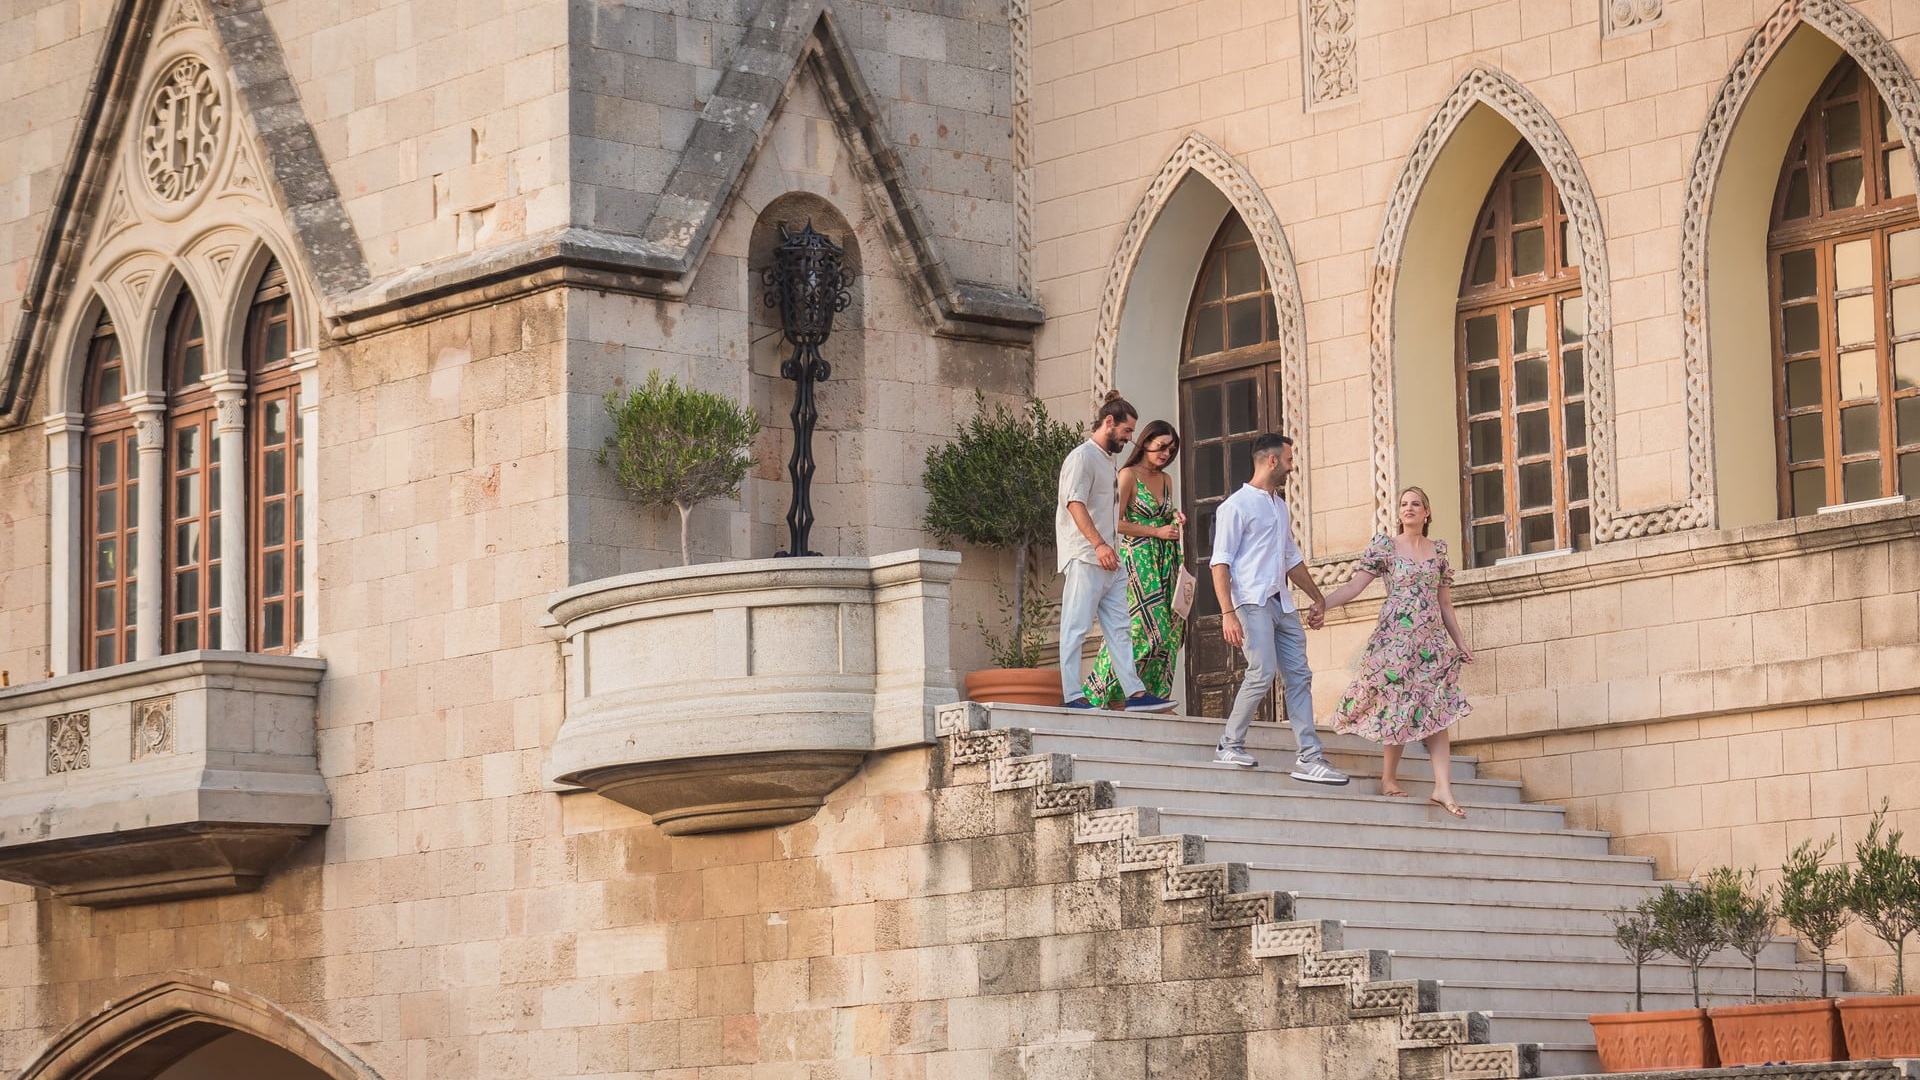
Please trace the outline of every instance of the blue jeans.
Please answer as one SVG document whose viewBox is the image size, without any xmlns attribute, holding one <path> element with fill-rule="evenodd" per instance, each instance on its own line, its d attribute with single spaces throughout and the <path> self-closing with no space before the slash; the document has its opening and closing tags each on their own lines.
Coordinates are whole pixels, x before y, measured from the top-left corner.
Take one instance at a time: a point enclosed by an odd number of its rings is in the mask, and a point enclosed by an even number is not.
<svg viewBox="0 0 1920 1080">
<path fill-rule="evenodd" d="M 1283 610 L 1277 595 L 1260 606 L 1244 605 L 1235 609 L 1245 636 L 1244 654 L 1248 665 L 1228 718 L 1223 745 L 1243 749 L 1249 727 L 1277 674 L 1283 681 L 1288 720 L 1295 734 L 1301 758 L 1323 757 L 1323 747 L 1314 723 L 1311 687 L 1312 675 L 1307 659 L 1306 636 L 1297 613 Z"/>
<path fill-rule="evenodd" d="M 1095 564 L 1076 559 L 1068 564 L 1061 608 L 1060 657 L 1064 703 L 1084 696 L 1081 651 L 1097 615 L 1113 661 L 1114 674 L 1129 697 L 1145 688 L 1137 673 L 1132 655 L 1130 613 L 1127 595 L 1128 577 L 1124 566 L 1111 572 Z"/>
</svg>

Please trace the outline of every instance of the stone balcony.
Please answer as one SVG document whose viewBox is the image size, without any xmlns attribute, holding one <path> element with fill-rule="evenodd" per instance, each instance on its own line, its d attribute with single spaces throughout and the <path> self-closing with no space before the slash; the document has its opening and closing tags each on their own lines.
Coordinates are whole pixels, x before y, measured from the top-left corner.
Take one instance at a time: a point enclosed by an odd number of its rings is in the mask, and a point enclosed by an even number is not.
<svg viewBox="0 0 1920 1080">
<path fill-rule="evenodd" d="M 97 907 L 252 890 L 298 842 L 329 822 L 330 800 L 316 758 L 316 701 L 323 660 L 214 651 L 175 654 L 0 690 L 0 878 L 45 888 L 70 903 Z"/>
<path fill-rule="evenodd" d="M 877 556 L 768 559 L 656 570 L 590 582 L 556 594 L 548 608 L 566 636 L 566 714 L 552 751 L 548 775 L 559 785 L 586 788 L 648 814 L 669 835 L 773 826 L 804 820 L 857 771 L 868 752 L 931 742 L 934 708 L 958 698 L 948 660 L 950 584 L 960 565 L 956 552 L 916 550 Z"/>
</svg>

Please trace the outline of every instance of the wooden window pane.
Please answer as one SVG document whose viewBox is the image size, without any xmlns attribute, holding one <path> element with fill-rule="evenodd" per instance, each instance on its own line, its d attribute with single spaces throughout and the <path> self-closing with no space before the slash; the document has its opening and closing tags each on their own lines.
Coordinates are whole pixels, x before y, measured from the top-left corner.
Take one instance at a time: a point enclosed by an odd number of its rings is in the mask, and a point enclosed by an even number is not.
<svg viewBox="0 0 1920 1080">
<path fill-rule="evenodd" d="M 1535 227 L 1516 231 L 1513 236 L 1513 273 L 1516 278 L 1544 273 L 1546 268 L 1545 232 L 1542 228 Z"/>
<path fill-rule="evenodd" d="M 1896 445 L 1909 445 L 1920 444 L 1920 395 L 1900 398 L 1896 403 Z"/>
<path fill-rule="evenodd" d="M 1896 345 L 1894 351 L 1894 384 L 1897 391 L 1920 387 L 1920 341 L 1910 341 Z"/>
<path fill-rule="evenodd" d="M 1469 429 L 1470 464 L 1476 466 L 1499 464 L 1503 458 L 1503 450 L 1501 426 L 1499 419 L 1472 422 Z"/>
<path fill-rule="evenodd" d="M 1803 219 L 1811 216 L 1811 196 L 1806 169 L 1800 169 L 1791 174 L 1783 201 L 1782 217 L 1791 220 Z"/>
<path fill-rule="evenodd" d="M 1225 296 L 1238 296 L 1260 292 L 1262 285 L 1262 270 L 1257 251 L 1254 247 L 1249 246 L 1230 250 L 1225 253 Z"/>
<path fill-rule="evenodd" d="M 1876 350 L 1866 349 L 1840 353 L 1839 361 L 1839 397 L 1842 401 L 1875 399 L 1878 395 L 1878 372 L 1880 365 L 1879 354 Z"/>
<path fill-rule="evenodd" d="M 1830 207 L 1835 210 L 1848 209 L 1859 206 L 1865 201 L 1864 162 L 1862 158 L 1856 157 L 1831 161 L 1827 167 L 1827 185 Z"/>
<path fill-rule="evenodd" d="M 1920 285 L 1909 285 L 1892 290 L 1892 316 L 1893 334 L 1900 336 L 1912 334 L 1920 334 Z"/>
<path fill-rule="evenodd" d="M 1846 408 L 1841 410 L 1841 453 L 1850 455 L 1874 452 L 1879 448 L 1879 430 L 1880 408 L 1874 404 Z"/>
<path fill-rule="evenodd" d="M 1788 461 L 1795 464 L 1822 460 L 1825 452 L 1823 418 L 1818 412 L 1790 417 L 1788 424 Z"/>
<path fill-rule="evenodd" d="M 1551 414 L 1546 408 L 1517 414 L 1515 421 L 1517 433 L 1518 452 L 1522 456 L 1544 455 L 1552 452 L 1552 440 L 1550 423 Z"/>
<path fill-rule="evenodd" d="M 1517 224 L 1539 222 L 1544 214 L 1544 176 L 1536 174 L 1527 176 L 1515 176 L 1512 185 L 1512 221 Z"/>
<path fill-rule="evenodd" d="M 1884 158 L 1883 172 L 1886 177 L 1887 198 L 1891 200 L 1915 195 L 1915 173 L 1910 151 L 1903 147 L 1887 151 Z"/>
<path fill-rule="evenodd" d="M 1873 284 L 1872 263 L 1872 244 L 1870 238 L 1838 243 L 1834 248 L 1835 286 L 1836 290 L 1847 291 L 1869 287 Z"/>
<path fill-rule="evenodd" d="M 1512 316 L 1512 347 L 1515 355 L 1538 352 L 1545 349 L 1547 339 L 1545 313 L 1544 307 L 1536 304 L 1514 309 Z"/>
<path fill-rule="evenodd" d="M 1584 361 L 1584 349 L 1570 349 L 1563 352 L 1562 361 L 1562 392 L 1564 397 L 1574 397 L 1583 394 L 1585 390 Z"/>
<path fill-rule="evenodd" d="M 1260 344 L 1263 338 L 1262 321 L 1262 299 L 1255 299 L 1232 301 L 1226 308 L 1228 327 L 1228 348 L 1235 349 Z"/>
<path fill-rule="evenodd" d="M 1819 307 L 1814 304 L 1803 304 L 1786 308 L 1782 310 L 1783 348 L 1787 354 L 1799 354 L 1817 351 L 1820 347 Z"/>
<path fill-rule="evenodd" d="M 1537 462 L 1519 466 L 1517 471 L 1519 504 L 1522 510 L 1550 509 L 1553 504 L 1553 469 L 1550 462 Z"/>
<path fill-rule="evenodd" d="M 1217 307 L 1203 307 L 1196 317 L 1192 339 L 1191 353 L 1195 358 L 1223 352 L 1224 340 L 1221 309 Z"/>
<path fill-rule="evenodd" d="M 1900 492 L 1912 498 L 1920 495 L 1920 452 L 1910 452 L 1901 456 L 1899 462 Z"/>
<path fill-rule="evenodd" d="M 1889 275 L 1893 280 L 1901 280 L 1920 276 L 1920 229 L 1909 229 L 1891 234 L 1888 241 Z"/>
<path fill-rule="evenodd" d="M 1553 518 L 1547 514 L 1540 514 L 1521 518 L 1521 540 L 1523 553 L 1532 554 L 1554 550 L 1557 543 L 1554 530 Z"/>
<path fill-rule="evenodd" d="M 1577 346 L 1583 342 L 1586 330 L 1586 321 L 1584 296 L 1574 295 L 1564 298 L 1561 302 L 1561 343 L 1567 346 Z"/>
<path fill-rule="evenodd" d="M 1567 461 L 1567 501 L 1572 502 L 1585 502 L 1589 497 L 1589 480 L 1586 454 L 1568 456 Z"/>
<path fill-rule="evenodd" d="M 1811 514 L 1826 504 L 1826 489 L 1825 470 L 1818 466 L 1791 473 L 1791 489 L 1792 513 L 1797 516 Z"/>
<path fill-rule="evenodd" d="M 1466 359 L 1469 364 L 1498 359 L 1500 355 L 1499 334 L 1496 316 L 1488 315 L 1466 319 Z"/>
<path fill-rule="evenodd" d="M 1496 239 L 1491 236 L 1484 236 L 1477 241 L 1471 260 L 1470 284 L 1474 286 L 1483 286 L 1492 283 L 1497 275 Z"/>
<path fill-rule="evenodd" d="M 1874 298 L 1871 294 L 1841 298 L 1836 303 L 1836 342 L 1842 345 L 1874 344 L 1876 337 L 1874 323 Z"/>
<path fill-rule="evenodd" d="M 1844 490 L 1843 501 L 1849 503 L 1873 500 L 1881 497 L 1882 471 L 1879 458 L 1846 463 L 1843 467 Z"/>
<path fill-rule="evenodd" d="M 1251 440 L 1237 440 L 1230 444 L 1229 460 L 1228 491 L 1235 491 L 1250 481 L 1253 474 L 1252 445 Z"/>
<path fill-rule="evenodd" d="M 1246 434 L 1257 433 L 1260 427 L 1258 381 L 1249 379 L 1230 382 L 1225 388 L 1228 417 L 1228 432 L 1234 434 Z"/>
<path fill-rule="evenodd" d="M 1506 527 L 1504 523 L 1477 525 L 1472 528 L 1475 565 L 1488 565 L 1504 557 L 1506 553 Z"/>
<path fill-rule="evenodd" d="M 1790 362 L 1785 366 L 1786 403 L 1788 408 L 1794 409 L 1818 406 L 1822 403 L 1821 366 L 1819 359 L 1809 359 Z"/>
<path fill-rule="evenodd" d="M 1543 357 L 1514 362 L 1515 404 L 1521 406 L 1546 402 L 1550 394 L 1549 372 L 1547 362 Z"/>
<path fill-rule="evenodd" d="M 1473 517 L 1484 517 L 1504 513 L 1505 504 L 1504 477 L 1502 471 L 1475 472 L 1471 479 L 1471 512 Z"/>
<path fill-rule="evenodd" d="M 1591 546 L 1590 512 L 1588 507 L 1583 506 L 1570 510 L 1569 525 L 1572 540 L 1571 546 L 1579 550 L 1588 550 Z"/>
<path fill-rule="evenodd" d="M 1467 399 L 1469 413 L 1480 414 L 1498 411 L 1501 405 L 1500 396 L 1500 373 L 1498 367 L 1485 367 L 1468 371 L 1468 390 Z"/>
<path fill-rule="evenodd" d="M 1788 300 L 1814 297 L 1818 290 L 1818 274 L 1816 253 L 1812 250 L 1802 250 L 1784 253 L 1780 258 L 1781 295 Z"/>
<path fill-rule="evenodd" d="M 1824 116 L 1827 153 L 1836 153 L 1859 149 L 1861 144 L 1861 118 L 1858 104 L 1849 102 L 1827 109 Z"/>
<path fill-rule="evenodd" d="M 1585 406 L 1583 402 L 1571 402 L 1564 406 L 1563 443 L 1568 450 L 1584 448 L 1586 444 L 1586 421 Z"/>
</svg>

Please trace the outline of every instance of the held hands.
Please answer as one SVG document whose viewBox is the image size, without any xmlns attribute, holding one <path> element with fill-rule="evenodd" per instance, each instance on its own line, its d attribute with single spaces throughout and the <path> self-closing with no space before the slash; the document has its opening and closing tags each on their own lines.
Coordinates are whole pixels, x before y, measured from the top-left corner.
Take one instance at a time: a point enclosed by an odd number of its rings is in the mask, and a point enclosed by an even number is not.
<svg viewBox="0 0 1920 1080">
<path fill-rule="evenodd" d="M 1324 600 L 1315 602 L 1307 611 L 1306 622 L 1309 629 L 1318 630 L 1324 628 L 1326 609 Z"/>
<path fill-rule="evenodd" d="M 1095 552 L 1099 564 L 1104 570 L 1111 571 L 1119 570 L 1120 564 L 1113 547 L 1103 542 L 1096 545 Z"/>
</svg>

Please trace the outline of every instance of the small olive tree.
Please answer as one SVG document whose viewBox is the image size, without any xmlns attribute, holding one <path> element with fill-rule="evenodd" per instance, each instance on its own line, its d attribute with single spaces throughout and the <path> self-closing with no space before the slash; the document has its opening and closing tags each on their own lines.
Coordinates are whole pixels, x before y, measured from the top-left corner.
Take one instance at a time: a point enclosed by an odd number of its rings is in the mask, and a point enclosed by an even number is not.
<svg viewBox="0 0 1920 1080">
<path fill-rule="evenodd" d="M 1060 466 L 1083 437 L 1078 428 L 1052 419 L 1041 401 L 1031 400 L 1022 411 L 1000 404 L 989 410 L 983 395 L 976 391 L 976 413 L 951 443 L 928 449 L 923 482 L 930 497 L 924 520 L 925 528 L 945 542 L 955 539 L 994 550 L 1012 550 L 1015 562 L 1012 596 L 1001 589 L 1002 607 L 1012 628 L 1006 638 L 986 633 L 994 664 L 1013 668 L 1037 666 L 1048 612 L 1040 571 L 1042 549 L 1052 545 Z"/>
<path fill-rule="evenodd" d="M 749 451 L 762 426 L 756 411 L 718 394 L 687 387 L 654 371 L 642 385 L 624 394 L 612 390 L 603 401 L 613 429 L 597 456 L 600 463 L 613 469 L 618 483 L 643 505 L 678 508 L 683 565 L 689 565 L 688 519 L 693 506 L 717 497 L 738 497 L 741 482 L 755 463 Z"/>
<path fill-rule="evenodd" d="M 1667 884 L 1649 901 L 1648 910 L 1654 920 L 1656 944 L 1662 951 L 1688 964 L 1694 1005 L 1700 1007 L 1700 969 L 1708 958 L 1728 944 L 1710 893 L 1692 881 L 1677 885 Z"/>
<path fill-rule="evenodd" d="M 1920 927 L 1920 859 L 1901 850 L 1903 831 L 1886 829 L 1887 800 L 1883 800 L 1871 821 L 1867 835 L 1857 844 L 1849 905 L 1873 934 L 1891 948 L 1896 964 L 1893 994 L 1904 994 L 1904 948 L 1906 940 Z"/>
<path fill-rule="evenodd" d="M 1759 884 L 1755 870 L 1720 867 L 1710 871 L 1704 887 L 1710 895 L 1727 944 L 1748 960 L 1751 972 L 1753 1002 L 1759 1003 L 1758 963 L 1760 955 L 1773 936 L 1776 912 L 1772 887 Z"/>
<path fill-rule="evenodd" d="M 1811 839 L 1803 840 L 1791 853 L 1782 868 L 1783 875 L 1779 889 L 1779 905 L 1782 919 L 1818 953 L 1821 972 L 1821 997 L 1828 997 L 1827 954 L 1853 917 L 1847 906 L 1853 877 L 1845 865 L 1821 866 L 1836 843 L 1832 836 L 1816 847 Z"/>
<path fill-rule="evenodd" d="M 1633 1011 L 1638 1012 L 1643 1010 L 1643 968 L 1647 963 L 1664 955 L 1651 909 L 1656 897 L 1649 896 L 1633 907 L 1624 907 L 1610 915 L 1613 928 L 1613 939 L 1634 966 L 1635 980 Z"/>
</svg>

